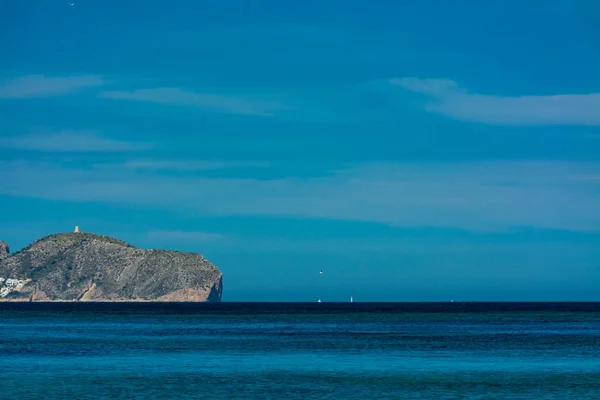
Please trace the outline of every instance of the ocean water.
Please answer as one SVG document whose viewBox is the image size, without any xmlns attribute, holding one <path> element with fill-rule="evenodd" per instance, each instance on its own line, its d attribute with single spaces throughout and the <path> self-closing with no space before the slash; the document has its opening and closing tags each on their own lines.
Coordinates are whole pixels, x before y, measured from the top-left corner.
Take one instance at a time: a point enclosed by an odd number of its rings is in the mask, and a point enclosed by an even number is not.
<svg viewBox="0 0 600 400">
<path fill-rule="evenodd" d="M 0 308 L 0 392 L 5 398 L 31 399 L 447 399 L 600 399 L 600 303 L 444 303 L 403 303 L 303 304 L 281 303 L 155 304 L 59 304 L 1 303 Z"/>
</svg>

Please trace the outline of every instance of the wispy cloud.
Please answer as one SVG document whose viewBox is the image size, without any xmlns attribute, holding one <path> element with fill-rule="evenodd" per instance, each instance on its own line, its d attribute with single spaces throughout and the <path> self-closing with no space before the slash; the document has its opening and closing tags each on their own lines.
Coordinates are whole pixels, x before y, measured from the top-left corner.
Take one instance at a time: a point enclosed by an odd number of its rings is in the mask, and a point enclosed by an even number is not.
<svg viewBox="0 0 600 400">
<path fill-rule="evenodd" d="M 245 98 L 225 95 L 198 93 L 168 87 L 166 88 L 159 88 L 143 89 L 132 91 L 103 91 L 98 96 L 110 99 L 139 101 L 193 107 L 201 109 L 210 109 L 218 111 L 236 114 L 267 116 L 274 116 L 273 111 L 287 108 L 278 102 L 270 102 L 259 100 L 249 100 Z"/>
<path fill-rule="evenodd" d="M 65 76 L 62 77 L 58 76 L 52 77 L 41 75 L 28 75 L 6 80 L 0 83 L 0 98 L 11 99 L 45 97 L 63 95 L 75 93 L 87 88 L 101 86 L 106 83 L 101 77 L 93 75 Z"/>
<path fill-rule="evenodd" d="M 31 151 L 50 152 L 123 152 L 147 150 L 151 148 L 151 144 L 121 141 L 104 138 L 93 132 L 83 131 L 62 130 L 57 132 L 30 134 L 26 135 L 0 138 L 0 148 Z"/>
<path fill-rule="evenodd" d="M 547 124 L 582 125 L 600 125 L 600 93 L 578 94 L 561 94 L 546 96 L 499 96 L 471 93 L 459 87 L 457 83 L 450 80 L 407 78 L 391 79 L 392 84 L 403 88 L 407 90 L 424 94 L 430 97 L 432 101 L 426 105 L 426 111 L 442 114 L 455 119 L 493 124 L 522 125 Z"/>
<path fill-rule="evenodd" d="M 306 179 L 291 178 L 266 180 L 225 178 L 149 176 L 134 170 L 100 170 L 66 169 L 54 165 L 25 162 L 0 162 L 0 192 L 9 195 L 73 201 L 100 201 L 146 205 L 206 215 L 265 215 L 328 218 L 378 222 L 399 226 L 417 226 L 446 227 L 477 230 L 500 230 L 516 226 L 527 226 L 585 231 L 600 231 L 600 193 L 597 181 L 584 178 L 600 175 L 600 164 L 538 162 L 502 162 L 447 164 L 417 164 L 361 165 L 325 177 Z"/>
<path fill-rule="evenodd" d="M 331 238 L 307 239 L 276 237 L 252 237 L 236 234 L 229 234 L 225 235 L 206 232 L 184 231 L 151 231 L 146 233 L 126 232 L 112 234 L 109 236 L 124 237 L 131 237 L 133 243 L 141 243 L 147 247 L 163 246 L 167 244 L 174 244 L 187 246 L 197 244 L 205 245 L 210 244 L 213 251 L 218 248 L 223 249 L 235 248 L 236 253 L 256 253 L 260 254 L 291 253 L 305 254 L 310 253 L 347 254 L 358 251 L 362 253 L 381 254 L 430 255 L 434 245 L 436 255 L 473 255 L 518 248 L 521 244 L 499 244 L 485 234 L 478 234 L 478 240 L 452 237 L 445 237 L 442 243 L 439 238 L 427 238 L 410 236 L 385 238 L 349 238 L 343 239 Z M 547 246 L 547 244 L 533 243 L 523 243 L 530 248 L 536 245 Z"/>
<path fill-rule="evenodd" d="M 269 164 L 265 162 L 222 161 L 200 160 L 130 160 L 120 166 L 130 169 L 145 170 L 163 170 L 186 171 L 214 170 L 219 169 L 241 167 L 267 167 Z"/>
<path fill-rule="evenodd" d="M 189 242 L 208 242 L 221 241 L 228 238 L 224 235 L 215 233 L 196 231 L 164 231 L 151 231 L 146 233 L 146 238 L 156 241 L 184 243 Z"/>
</svg>

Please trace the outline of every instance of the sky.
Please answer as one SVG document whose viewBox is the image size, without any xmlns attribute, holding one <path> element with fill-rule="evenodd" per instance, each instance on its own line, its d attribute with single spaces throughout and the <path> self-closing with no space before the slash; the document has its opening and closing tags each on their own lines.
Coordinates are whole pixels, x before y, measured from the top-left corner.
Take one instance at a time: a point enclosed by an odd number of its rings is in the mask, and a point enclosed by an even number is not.
<svg viewBox="0 0 600 400">
<path fill-rule="evenodd" d="M 600 3 L 593 0 L 472 1 L 388 1 L 162 0 L 74 0 L 0 0 L 0 236 L 15 252 L 41 236 L 75 229 L 117 237 L 138 247 L 200 252 L 222 270 L 225 301 L 355 301 L 600 301 Z"/>
</svg>

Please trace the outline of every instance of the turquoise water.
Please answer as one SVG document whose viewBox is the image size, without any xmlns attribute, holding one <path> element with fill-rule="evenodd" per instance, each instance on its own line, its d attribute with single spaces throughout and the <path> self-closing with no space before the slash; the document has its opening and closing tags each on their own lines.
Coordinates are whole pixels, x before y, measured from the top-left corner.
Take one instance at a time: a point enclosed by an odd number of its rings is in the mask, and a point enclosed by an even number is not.
<svg viewBox="0 0 600 400">
<path fill-rule="evenodd" d="M 0 304 L 0 392 L 20 399 L 87 399 L 98 398 L 131 399 L 387 399 L 600 399 L 600 304 L 326 304 L 119 304 L 105 305 L 83 304 L 6 304 Z"/>
</svg>

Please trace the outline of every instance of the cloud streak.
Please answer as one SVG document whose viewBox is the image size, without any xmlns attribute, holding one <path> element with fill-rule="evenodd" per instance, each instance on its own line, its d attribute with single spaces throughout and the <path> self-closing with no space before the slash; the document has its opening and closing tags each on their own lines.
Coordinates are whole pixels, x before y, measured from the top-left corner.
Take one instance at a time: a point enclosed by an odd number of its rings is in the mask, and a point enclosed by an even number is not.
<svg viewBox="0 0 600 400">
<path fill-rule="evenodd" d="M 93 75 L 66 76 L 62 77 L 52 77 L 41 75 L 28 75 L 6 80 L 0 83 L 0 99 L 13 99 L 36 98 L 64 95 L 76 93 L 87 88 L 103 86 L 106 82 L 101 77 Z"/>
<path fill-rule="evenodd" d="M 600 231 L 600 188 L 598 181 L 582 178 L 600 175 L 600 164 L 534 162 L 502 162 L 455 164 L 382 164 L 362 165 L 339 171 L 332 176 L 308 179 L 289 178 L 268 180 L 227 178 L 149 176 L 134 170 L 115 169 L 89 170 L 73 168 L 66 169 L 54 165 L 25 162 L 0 162 L 0 193 L 16 196 L 73 201 L 96 201 L 151 206 L 182 211 L 198 215 L 259 215 L 327 218 L 376 222 L 405 227 L 446 227 L 476 230 L 501 230 L 517 226 L 588 231 Z"/>
<path fill-rule="evenodd" d="M 548 96 L 498 96 L 470 93 L 451 80 L 412 78 L 404 78 L 392 79 L 390 83 L 410 91 L 427 95 L 431 101 L 424 107 L 427 111 L 443 115 L 460 120 L 492 124 L 509 125 L 584 125 L 595 126 L 600 125 L 600 93 L 578 94 L 560 94 Z"/>
<path fill-rule="evenodd" d="M 179 171 L 192 171 L 213 170 L 229 168 L 244 167 L 256 167 L 261 168 L 268 167 L 269 164 L 265 162 L 245 162 L 223 161 L 197 160 L 132 160 L 126 162 L 120 166 L 128 169 L 141 170 L 164 171 L 168 170 Z"/>
<path fill-rule="evenodd" d="M 188 243 L 210 242 L 227 240 L 226 236 L 220 234 L 200 231 L 151 231 L 146 233 L 146 238 L 151 240 L 163 242 Z"/>
<path fill-rule="evenodd" d="M 147 150 L 151 148 L 151 144 L 121 141 L 104 138 L 92 132 L 64 130 L 59 132 L 34 134 L 19 136 L 0 138 L 0 148 L 29 151 L 50 152 L 123 152 Z"/>
<path fill-rule="evenodd" d="M 136 101 L 170 105 L 176 105 L 218 111 L 235 114 L 263 116 L 274 117 L 274 111 L 287 108 L 281 104 L 276 102 L 269 102 L 257 100 L 250 100 L 240 97 L 192 92 L 174 88 L 164 87 L 166 88 L 159 88 L 143 89 L 131 91 L 102 91 L 99 96 L 107 99 Z"/>
</svg>

